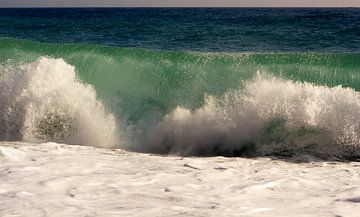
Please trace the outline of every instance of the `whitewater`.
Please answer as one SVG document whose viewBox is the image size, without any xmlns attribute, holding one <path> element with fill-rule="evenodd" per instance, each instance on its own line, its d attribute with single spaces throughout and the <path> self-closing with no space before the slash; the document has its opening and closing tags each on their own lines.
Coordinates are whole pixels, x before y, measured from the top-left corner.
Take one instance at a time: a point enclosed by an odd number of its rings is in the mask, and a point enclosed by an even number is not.
<svg viewBox="0 0 360 217">
<path fill-rule="evenodd" d="M 0 142 L 0 215 L 5 217 L 12 216 L 144 216 L 353 216 L 360 212 L 358 183 L 360 171 L 360 163 L 345 160 L 359 157 L 359 118 L 360 94 L 352 88 L 322 86 L 304 82 L 295 82 L 258 72 L 256 76 L 243 84 L 241 89 L 229 90 L 219 97 L 206 95 L 203 105 L 195 109 L 178 106 L 155 123 L 136 129 L 136 125 L 126 125 L 126 121 L 122 122 L 108 109 L 98 97 L 94 87 L 81 81 L 77 76 L 75 67 L 60 59 L 41 57 L 34 62 L 17 65 L 7 63 L 1 67 L 1 135 L 1 139 L 20 142 Z M 253 158 L 240 158 L 234 156 L 244 156 Z"/>
<path fill-rule="evenodd" d="M 13 39 L 2 39 L 0 55 L 0 160 L 0 216 L 193 216 L 356 216 L 360 210 L 358 181 L 360 172 L 359 156 L 360 152 L 360 98 L 357 73 L 359 68 L 357 61 L 359 54 L 273 53 L 209 53 L 162 51 L 82 45 L 53 45 Z"/>
<path fill-rule="evenodd" d="M 294 216 L 298 217 L 313 216 L 357 216 L 360 211 L 359 200 L 360 189 L 358 183 L 360 171 L 360 162 L 324 161 L 304 156 L 289 158 L 267 157 L 263 158 L 238 158 L 212 157 L 208 158 L 165 156 L 127 152 L 120 149 L 105 149 L 86 146 L 72 146 L 65 144 L 50 143 L 38 144 L 6 142 L 0 144 L 0 215 L 5 217 L 16 216 L 28 216 L 37 217 L 50 216 L 54 217 L 71 216 L 102 216 L 106 217 L 117 216 L 259 216 Z"/>
</svg>

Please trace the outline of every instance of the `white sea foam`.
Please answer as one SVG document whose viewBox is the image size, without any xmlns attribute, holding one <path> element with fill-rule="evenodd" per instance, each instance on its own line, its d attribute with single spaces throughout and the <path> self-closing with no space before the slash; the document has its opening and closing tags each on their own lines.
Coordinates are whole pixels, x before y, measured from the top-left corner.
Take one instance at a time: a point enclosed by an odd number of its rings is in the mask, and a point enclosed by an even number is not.
<svg viewBox="0 0 360 217">
<path fill-rule="evenodd" d="M 255 152 L 259 154 L 270 154 L 275 152 L 292 151 L 308 151 L 316 154 L 342 156 L 352 156 L 360 154 L 360 94 L 351 88 L 320 86 L 308 83 L 295 82 L 263 75 L 259 75 L 253 80 L 245 83 L 244 89 L 227 92 L 221 99 L 210 96 L 206 97 L 205 104 L 200 108 L 193 111 L 182 107 L 178 107 L 164 118 L 162 122 L 150 129 L 145 140 L 147 141 L 146 151 L 165 152 L 171 152 L 177 154 L 220 154 L 233 155 Z"/>
<path fill-rule="evenodd" d="M 106 111 L 102 103 L 97 99 L 95 90 L 92 86 L 82 83 L 77 79 L 74 67 L 68 64 L 63 59 L 55 59 L 43 57 L 30 64 L 24 64 L 20 66 L 12 67 L 7 65 L 0 68 L 0 140 L 20 140 L 40 142 L 41 141 L 52 141 L 63 142 L 71 144 L 81 144 L 108 147 L 116 145 L 119 141 L 116 122 L 114 116 Z"/>
<path fill-rule="evenodd" d="M 360 162 L 343 162 L 313 161 L 311 157 L 297 156 L 284 161 L 273 158 L 225 158 L 221 157 L 195 158 L 165 157 L 114 150 L 106 150 L 82 146 L 71 146 L 53 143 L 40 144 L 0 142 L 0 185 L 1 217 L 19 216 L 34 217 L 79 217 L 83 216 L 114 217 L 124 216 L 129 217 L 155 216 L 160 217 L 178 216 L 185 217 L 203 216 L 230 217 L 246 216 L 251 217 L 281 217 L 285 216 L 298 217 L 340 216 L 357 217 L 360 212 L 359 199 L 360 191 L 359 184 Z"/>
</svg>

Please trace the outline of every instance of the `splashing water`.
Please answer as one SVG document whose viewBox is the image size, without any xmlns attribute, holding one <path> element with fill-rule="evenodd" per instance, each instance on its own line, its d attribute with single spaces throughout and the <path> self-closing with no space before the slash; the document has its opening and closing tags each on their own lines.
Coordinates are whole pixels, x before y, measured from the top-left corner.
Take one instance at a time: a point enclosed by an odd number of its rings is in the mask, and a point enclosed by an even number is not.
<svg viewBox="0 0 360 217">
<path fill-rule="evenodd" d="M 146 148 L 150 151 L 165 153 L 170 152 L 177 154 L 194 155 L 210 155 L 219 154 L 231 156 L 237 155 L 266 154 L 306 151 L 319 155 L 352 156 L 360 154 L 360 121 L 360 94 L 350 88 L 317 86 L 312 84 L 289 81 L 260 74 L 255 80 L 246 82 L 244 89 L 227 92 L 223 97 L 219 98 L 208 96 L 203 106 L 193 111 L 182 107 L 178 107 L 164 118 L 164 120 L 148 131 L 147 138 L 148 142 Z"/>
<path fill-rule="evenodd" d="M 106 111 L 103 105 L 96 97 L 96 93 L 94 88 L 79 81 L 76 76 L 74 67 L 68 64 L 62 59 L 55 59 L 43 57 L 32 63 L 14 67 L 5 66 L 1 67 L 0 82 L 0 123 L 0 140 L 22 140 L 35 142 L 46 141 L 51 141 L 62 142 L 72 144 L 82 144 L 106 147 L 114 146 L 119 140 L 116 122 L 114 116 Z"/>
</svg>

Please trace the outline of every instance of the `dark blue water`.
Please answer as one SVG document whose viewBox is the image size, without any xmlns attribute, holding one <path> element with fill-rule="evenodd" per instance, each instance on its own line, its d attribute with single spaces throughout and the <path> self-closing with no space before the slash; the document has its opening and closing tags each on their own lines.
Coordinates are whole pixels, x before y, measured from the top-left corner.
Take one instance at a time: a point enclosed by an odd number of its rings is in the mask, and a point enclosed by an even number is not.
<svg viewBox="0 0 360 217">
<path fill-rule="evenodd" d="M 173 9 L 157 8 L 147 9 L 143 8 L 133 9 L 87 9 L 0 9 L 0 37 L 8 37 L 55 43 L 72 43 L 99 44 L 123 47 L 135 47 L 170 50 L 221 51 L 235 52 L 240 51 L 324 51 L 357 52 L 360 48 L 360 9 L 262 9 L 240 8 L 203 8 Z"/>
</svg>

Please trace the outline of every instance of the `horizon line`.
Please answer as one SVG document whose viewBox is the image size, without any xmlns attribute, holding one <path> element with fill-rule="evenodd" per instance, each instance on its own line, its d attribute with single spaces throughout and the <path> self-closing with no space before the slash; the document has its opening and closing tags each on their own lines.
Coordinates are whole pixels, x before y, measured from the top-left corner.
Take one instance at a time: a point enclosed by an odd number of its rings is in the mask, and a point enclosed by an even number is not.
<svg viewBox="0 0 360 217">
<path fill-rule="evenodd" d="M 203 9 L 210 8 L 208 9 L 215 8 L 237 8 L 241 9 L 242 8 L 247 9 L 245 8 L 264 9 L 272 8 L 277 9 L 277 8 L 288 9 L 310 9 L 314 8 L 321 9 L 333 9 L 331 8 L 338 9 L 346 9 L 350 8 L 355 9 L 360 9 L 360 6 L 70 6 L 60 6 L 62 7 L 54 6 L 43 6 L 45 7 L 40 6 L 22 7 L 23 6 L 15 7 L 4 7 L 0 6 L 0 9 L 37 9 L 35 8 L 42 9 L 66 9 L 77 8 L 82 9 L 100 8 L 106 9 L 117 8 L 121 9 L 122 8 L 126 9 L 127 8 L 132 8 L 136 9 L 137 8 L 141 9 L 152 8 L 154 9 L 159 8 L 159 9 L 163 8 L 167 8 L 172 9 L 170 8 L 178 9 L 205 8 Z"/>
</svg>

